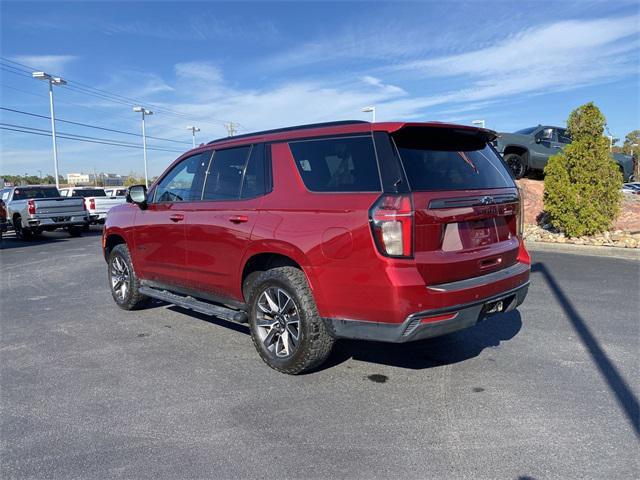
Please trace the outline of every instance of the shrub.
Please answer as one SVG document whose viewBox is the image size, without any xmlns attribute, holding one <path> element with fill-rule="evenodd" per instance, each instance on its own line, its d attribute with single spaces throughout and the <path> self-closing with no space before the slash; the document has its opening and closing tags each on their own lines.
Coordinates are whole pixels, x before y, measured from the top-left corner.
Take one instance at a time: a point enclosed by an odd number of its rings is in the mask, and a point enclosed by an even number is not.
<svg viewBox="0 0 640 480">
<path fill-rule="evenodd" d="M 573 141 L 561 152 L 551 157 L 545 169 L 544 208 L 552 225 L 571 237 L 595 234 L 609 229 L 613 221 L 619 213 L 622 197 L 620 190 L 622 183 L 622 174 L 609 153 L 609 141 L 603 134 L 606 119 L 598 108 L 591 102 L 576 109 L 570 114 L 567 125 Z"/>
</svg>

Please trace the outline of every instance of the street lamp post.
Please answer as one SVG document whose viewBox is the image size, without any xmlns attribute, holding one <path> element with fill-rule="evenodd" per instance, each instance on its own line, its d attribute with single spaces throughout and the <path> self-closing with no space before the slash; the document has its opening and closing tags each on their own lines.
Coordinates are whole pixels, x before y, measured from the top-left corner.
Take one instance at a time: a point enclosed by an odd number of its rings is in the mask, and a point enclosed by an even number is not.
<svg viewBox="0 0 640 480">
<path fill-rule="evenodd" d="M 142 127 L 143 147 L 144 167 L 145 185 L 148 189 L 148 182 L 147 159 L 147 148 L 146 139 L 145 120 L 145 116 L 154 114 L 153 112 L 144 108 L 145 107 L 137 106 L 133 107 L 133 111 L 138 113 L 142 113 Z"/>
<path fill-rule="evenodd" d="M 485 128 L 485 120 L 483 119 L 479 119 L 481 120 L 474 120 L 473 119 L 472 124 L 481 128 Z"/>
<path fill-rule="evenodd" d="M 59 77 L 54 77 L 44 72 L 33 72 L 31 77 L 41 80 L 47 80 L 49 84 L 50 114 L 51 119 L 52 139 L 53 148 L 54 170 L 56 188 L 59 188 L 59 175 L 58 170 L 57 147 L 55 125 L 54 99 L 53 90 L 53 85 L 64 85 L 68 82 Z"/>
<path fill-rule="evenodd" d="M 376 110 L 375 106 L 367 106 L 369 107 L 365 107 L 360 111 L 367 113 L 372 113 L 372 122 L 374 122 L 375 124 L 376 118 Z"/>
<path fill-rule="evenodd" d="M 195 138 L 195 133 L 200 131 L 201 130 L 197 127 L 193 126 L 189 126 L 188 125 L 187 130 L 190 130 L 192 133 L 192 141 L 193 147 L 194 149 L 196 145 Z"/>
</svg>

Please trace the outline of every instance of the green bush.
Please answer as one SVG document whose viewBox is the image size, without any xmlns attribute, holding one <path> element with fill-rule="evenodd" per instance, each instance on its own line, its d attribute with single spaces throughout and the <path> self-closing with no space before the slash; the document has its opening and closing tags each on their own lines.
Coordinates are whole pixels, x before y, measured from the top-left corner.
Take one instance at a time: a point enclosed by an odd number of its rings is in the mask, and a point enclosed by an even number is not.
<svg viewBox="0 0 640 480">
<path fill-rule="evenodd" d="M 573 141 L 563 151 L 551 157 L 545 169 L 544 208 L 552 225 L 570 237 L 596 234 L 608 230 L 619 212 L 622 198 L 620 190 L 622 183 L 622 174 L 609 153 L 609 141 L 603 134 L 606 119 L 598 108 L 591 101 L 571 112 L 567 125 Z"/>
</svg>

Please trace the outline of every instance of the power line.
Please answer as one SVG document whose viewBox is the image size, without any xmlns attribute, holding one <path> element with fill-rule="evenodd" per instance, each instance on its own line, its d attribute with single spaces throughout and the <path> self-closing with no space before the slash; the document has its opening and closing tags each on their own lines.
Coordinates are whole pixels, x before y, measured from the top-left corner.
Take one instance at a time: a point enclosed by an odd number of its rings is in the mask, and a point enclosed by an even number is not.
<svg viewBox="0 0 640 480">
<path fill-rule="evenodd" d="M 193 118 L 193 115 L 167 108 L 154 103 L 146 102 L 110 92 L 100 89 L 66 78 L 68 83 L 66 88 L 88 95 L 93 96 L 119 104 L 130 106 L 137 104 L 143 104 L 157 111 L 158 112 L 178 116 L 184 118 Z M 36 70 L 35 68 L 9 59 L 5 57 L 0 57 L 4 61 L 23 67 L 32 71 Z M 216 122 L 215 126 L 223 125 L 235 122 L 230 122 L 226 120 L 212 119 Z M 28 70 L 19 69 L 18 67 L 12 67 L 21 72 L 27 73 L 31 76 Z M 235 123 L 236 126 L 244 129 L 244 127 L 238 123 Z M 209 122 L 202 121 L 199 123 L 207 123 L 215 125 Z"/>
<path fill-rule="evenodd" d="M 141 149 L 144 147 L 137 145 L 112 139 L 108 139 L 97 137 L 90 137 L 60 132 L 55 135 L 60 138 L 78 141 L 92 143 L 131 148 Z M 0 123 L 0 129 L 5 130 L 23 133 L 51 137 L 50 131 L 19 125 Z M 183 153 L 182 151 L 158 147 L 146 147 L 150 150 L 175 153 Z"/>
<path fill-rule="evenodd" d="M 134 133 L 89 124 L 56 118 L 56 122 L 60 122 L 75 125 L 122 134 L 139 137 L 143 135 Z M 44 119 L 49 119 L 52 117 L 48 116 L 4 107 L 0 107 L 0 110 L 3 110 Z M 147 135 L 147 138 L 176 143 L 190 145 L 190 142 L 181 141 L 159 137 L 151 136 Z"/>
</svg>

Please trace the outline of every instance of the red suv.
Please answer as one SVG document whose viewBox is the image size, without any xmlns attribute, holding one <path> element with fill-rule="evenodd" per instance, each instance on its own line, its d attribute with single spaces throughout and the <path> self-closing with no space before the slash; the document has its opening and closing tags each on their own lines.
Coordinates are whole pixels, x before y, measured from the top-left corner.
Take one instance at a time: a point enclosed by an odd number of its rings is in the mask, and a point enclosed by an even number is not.
<svg viewBox="0 0 640 480">
<path fill-rule="evenodd" d="M 180 156 L 147 191 L 142 185 L 129 188 L 128 203 L 110 209 L 103 235 L 103 246 L 113 298 L 122 309 L 138 309 L 149 297 L 235 322 L 248 322 L 256 350 L 270 367 L 293 375 L 323 363 L 337 337 L 394 342 L 406 342 L 441 335 L 472 326 L 488 315 L 514 309 L 526 298 L 531 261 L 522 241 L 522 202 L 510 171 L 491 144 L 496 134 L 490 130 L 440 123 L 376 123 L 345 121 L 272 130 L 216 140 Z"/>
</svg>

